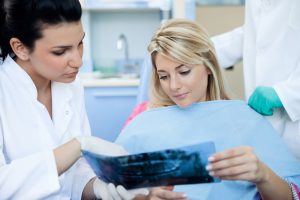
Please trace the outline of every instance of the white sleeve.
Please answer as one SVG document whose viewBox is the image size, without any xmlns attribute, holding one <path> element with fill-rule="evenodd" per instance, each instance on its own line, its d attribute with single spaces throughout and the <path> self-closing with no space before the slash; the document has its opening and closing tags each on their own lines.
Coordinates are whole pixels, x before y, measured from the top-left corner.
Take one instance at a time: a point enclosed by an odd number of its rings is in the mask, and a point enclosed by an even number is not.
<svg viewBox="0 0 300 200">
<path fill-rule="evenodd" d="M 74 183 L 72 189 L 72 199 L 76 200 L 80 200 L 82 195 L 82 193 L 86 185 L 92 178 L 96 176 L 92 169 L 84 158 L 80 158 L 76 163 L 76 170 L 74 179 Z M 81 85 L 79 94 L 81 98 L 80 105 L 79 105 L 81 109 L 80 111 L 81 123 L 81 130 L 83 135 L 91 135 L 91 131 L 86 111 L 85 106 L 84 95 L 84 91 L 82 86 Z"/>
<path fill-rule="evenodd" d="M 216 51 L 217 57 L 221 67 L 226 68 L 232 66 L 241 60 L 242 60 L 243 54 L 243 26 L 241 26 L 229 32 L 224 33 L 213 37 L 210 39 L 213 41 Z"/>
<path fill-rule="evenodd" d="M 294 72 L 292 72 L 288 79 L 284 81 L 278 83 L 273 86 L 281 101 L 284 107 L 292 121 L 295 121 L 300 119 L 300 83 L 299 79 L 300 75 L 300 61 L 299 61 L 296 68 L 295 68 Z"/>
<path fill-rule="evenodd" d="M 1 137 L 1 144 L 0 167 L 0 195 L 1 199 L 42 199 L 58 191 L 59 191 L 60 187 L 54 155 L 52 151 L 48 151 L 36 153 L 29 156 L 14 160 L 10 163 L 6 163 L 5 158 L 3 152 L 3 147 L 2 134 Z"/>
</svg>

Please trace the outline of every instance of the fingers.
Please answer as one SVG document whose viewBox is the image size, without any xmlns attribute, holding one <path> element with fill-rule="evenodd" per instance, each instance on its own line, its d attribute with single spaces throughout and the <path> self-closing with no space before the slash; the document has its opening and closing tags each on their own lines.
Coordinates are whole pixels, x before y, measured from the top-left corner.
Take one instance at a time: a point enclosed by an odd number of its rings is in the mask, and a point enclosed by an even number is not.
<svg viewBox="0 0 300 200">
<path fill-rule="evenodd" d="M 113 200 L 122 200 L 114 184 L 110 183 L 107 185 L 107 187 L 108 189 L 111 196 L 112 196 Z"/>
<path fill-rule="evenodd" d="M 143 188 L 139 189 L 129 190 L 131 194 L 138 195 L 148 195 L 149 194 L 149 190 L 145 188 Z"/>
<path fill-rule="evenodd" d="M 261 179 L 263 175 L 263 168 L 254 152 L 251 147 L 241 146 L 243 147 L 239 147 L 231 149 L 215 154 L 209 158 L 210 164 L 206 168 L 211 176 L 219 177 L 220 179 L 227 180 L 244 180 L 254 182 Z"/>
<path fill-rule="evenodd" d="M 221 160 L 228 159 L 233 157 L 237 157 L 242 155 L 248 152 L 252 152 L 252 148 L 247 146 L 241 146 L 243 147 L 238 147 L 223 151 L 224 152 L 217 153 L 209 157 L 209 161 L 212 162 L 217 162 Z"/>
<path fill-rule="evenodd" d="M 206 168 L 208 170 L 220 170 L 225 169 L 231 167 L 240 166 L 246 164 L 246 165 L 257 164 L 258 160 L 256 156 L 253 154 L 244 154 L 234 157 L 230 157 L 226 159 L 223 159 L 219 161 L 215 161 L 210 163 Z"/>
<path fill-rule="evenodd" d="M 254 170 L 250 170 L 244 173 L 241 173 L 236 175 L 226 176 L 222 176 L 222 179 L 225 180 L 244 180 L 252 182 L 255 184 L 258 184 L 267 181 L 270 173 L 272 173 L 270 169 L 265 165 L 261 162 L 259 160 L 258 165 L 254 166 Z"/>
<path fill-rule="evenodd" d="M 114 200 L 111 194 L 110 193 L 108 186 L 106 183 L 97 178 L 96 178 L 93 184 L 93 190 L 96 197 L 103 200 Z"/>
<path fill-rule="evenodd" d="M 179 192 L 175 192 L 163 189 L 164 188 L 153 188 L 150 193 L 151 200 L 154 199 L 158 199 L 175 200 L 187 200 L 187 195 L 184 193 Z"/>
<path fill-rule="evenodd" d="M 256 177 L 255 176 L 257 173 L 258 169 L 257 165 L 251 164 L 247 164 L 243 165 L 239 165 L 234 167 L 228 167 L 223 169 L 210 171 L 210 175 L 218 177 L 221 179 L 232 180 L 251 180 Z"/>
</svg>

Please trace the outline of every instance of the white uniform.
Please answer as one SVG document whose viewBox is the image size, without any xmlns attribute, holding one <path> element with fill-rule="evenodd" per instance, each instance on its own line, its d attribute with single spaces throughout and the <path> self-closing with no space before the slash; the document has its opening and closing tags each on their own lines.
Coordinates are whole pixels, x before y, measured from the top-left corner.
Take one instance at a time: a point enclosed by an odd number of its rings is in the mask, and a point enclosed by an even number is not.
<svg viewBox="0 0 300 200">
<path fill-rule="evenodd" d="M 83 89 L 81 85 L 78 81 L 68 84 L 52 82 L 52 103 L 53 115 L 51 119 L 45 106 L 38 101 L 36 88 L 28 74 L 8 56 L 2 66 L 0 64 L 0 146 L 1 150 L 0 155 L 0 199 L 20 199 L 24 200 L 43 199 L 80 199 L 83 189 L 89 180 L 95 175 L 84 159 L 81 159 L 66 172 L 58 178 L 53 149 L 80 134 L 90 134 L 90 129 L 86 114 L 84 102 Z"/>
<path fill-rule="evenodd" d="M 245 16 L 245 22 L 243 26 L 232 31 L 213 38 L 217 53 L 221 66 L 226 67 L 234 64 L 243 58 L 246 98 L 247 96 L 247 100 L 257 86 L 273 86 L 284 105 L 284 109 L 277 109 L 272 117 L 267 117 L 274 127 L 276 128 L 295 155 L 300 159 L 300 125 L 299 121 L 300 117 L 300 0 L 247 0 L 245 7 L 246 11 Z"/>
</svg>

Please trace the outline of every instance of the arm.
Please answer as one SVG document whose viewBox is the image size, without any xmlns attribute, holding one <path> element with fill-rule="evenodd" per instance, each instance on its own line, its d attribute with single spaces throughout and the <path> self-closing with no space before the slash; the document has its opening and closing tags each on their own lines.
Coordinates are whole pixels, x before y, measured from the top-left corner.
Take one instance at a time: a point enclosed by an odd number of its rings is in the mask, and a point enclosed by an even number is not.
<svg viewBox="0 0 300 200">
<path fill-rule="evenodd" d="M 63 172 L 73 165 L 80 156 L 81 149 L 82 149 L 98 154 L 104 154 L 113 156 L 118 155 L 123 155 L 127 152 L 121 147 L 112 143 L 105 141 L 95 137 L 89 136 L 85 136 L 73 139 L 69 142 L 61 146 L 54 150 L 56 157 L 57 168 L 59 172 Z M 87 163 L 84 158 L 80 158 L 77 162 L 76 168 L 75 183 L 73 187 L 73 192 L 72 199 L 93 199 L 97 198 L 108 199 L 112 197 L 112 196 L 117 199 L 123 195 L 134 195 L 124 189 L 124 193 L 119 194 L 116 187 L 112 184 L 106 183 L 97 178 L 90 167 Z"/>
<path fill-rule="evenodd" d="M 288 184 L 278 176 L 268 167 L 257 158 L 251 147 L 244 146 L 235 148 L 215 154 L 208 159 L 211 163 L 207 166 L 207 170 L 209 170 L 210 175 L 218 177 L 224 180 L 243 180 L 251 182 L 256 184 L 258 191 L 263 199 L 266 200 L 270 199 L 274 200 L 279 199 L 292 200 L 292 193 L 290 188 Z"/>
<path fill-rule="evenodd" d="M 239 61 L 242 60 L 243 54 L 243 27 L 239 27 L 229 32 L 224 33 L 213 37 L 211 38 L 214 44 L 216 51 L 217 57 L 221 67 L 226 68 L 235 64 Z"/>
<path fill-rule="evenodd" d="M 261 182 L 256 184 L 257 187 L 260 194 L 263 199 L 286 199 L 286 200 L 290 199 L 292 200 L 292 192 L 288 184 L 279 177 L 270 169 L 266 166 L 265 166 L 268 171 L 268 174 L 265 180 Z"/>
<path fill-rule="evenodd" d="M 74 139 L 72 139 L 72 140 L 66 143 L 55 149 L 54 148 L 54 153 L 56 164 L 58 175 L 60 175 L 64 172 L 77 161 L 80 157 L 81 150 L 81 146 L 78 140 Z"/>
</svg>

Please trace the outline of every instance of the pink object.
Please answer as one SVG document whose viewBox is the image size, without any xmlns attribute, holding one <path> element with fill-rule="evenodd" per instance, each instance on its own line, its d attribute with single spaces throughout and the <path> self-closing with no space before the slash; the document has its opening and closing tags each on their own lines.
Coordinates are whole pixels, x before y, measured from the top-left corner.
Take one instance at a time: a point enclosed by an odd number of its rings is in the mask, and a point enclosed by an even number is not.
<svg viewBox="0 0 300 200">
<path fill-rule="evenodd" d="M 144 102 L 139 104 L 134 108 L 134 111 L 132 113 L 127 119 L 123 128 L 134 118 L 138 115 L 146 110 L 147 110 L 148 102 Z"/>
</svg>

